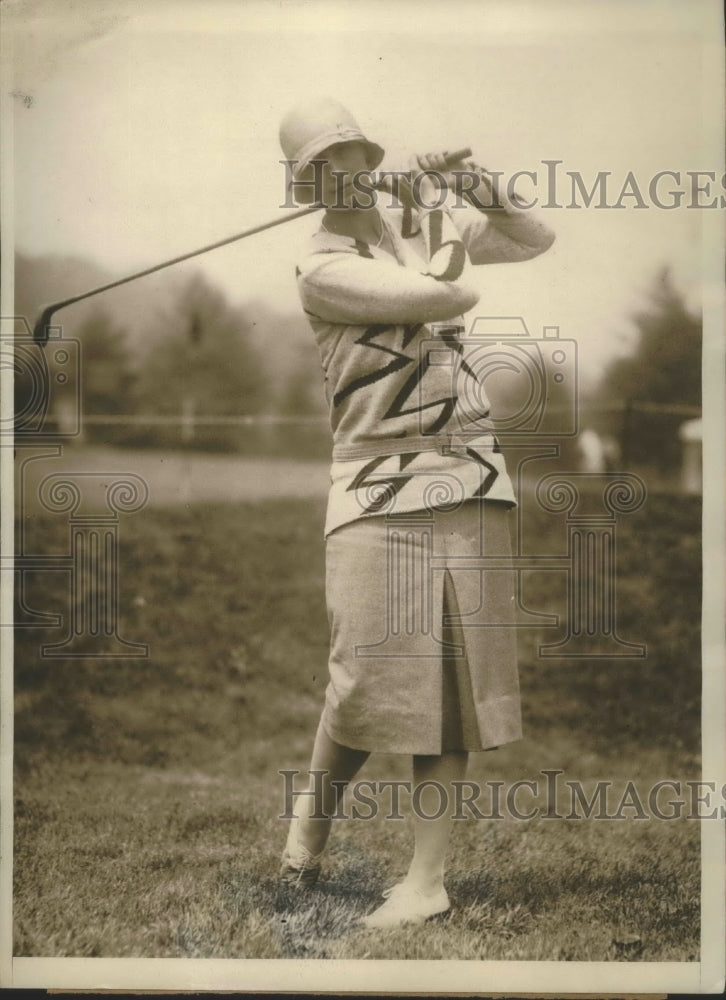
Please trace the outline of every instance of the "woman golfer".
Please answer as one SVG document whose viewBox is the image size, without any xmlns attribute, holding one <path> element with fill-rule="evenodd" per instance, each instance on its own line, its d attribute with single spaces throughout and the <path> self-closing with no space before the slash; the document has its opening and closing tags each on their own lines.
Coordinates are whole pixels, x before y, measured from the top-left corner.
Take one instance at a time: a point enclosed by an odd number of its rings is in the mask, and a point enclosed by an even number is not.
<svg viewBox="0 0 726 1000">
<path fill-rule="evenodd" d="M 344 789 L 372 751 L 412 755 L 414 787 L 425 785 L 413 816 L 415 848 L 405 879 L 384 894 L 385 902 L 363 921 L 370 928 L 417 922 L 450 909 L 443 878 L 454 796 L 452 782 L 464 779 L 468 752 L 490 749 L 522 738 L 511 573 L 504 568 L 509 551 L 507 512 L 516 503 L 496 438 L 486 422 L 487 407 L 475 368 L 468 360 L 462 316 L 479 298 L 466 279 L 470 265 L 528 260 L 547 250 L 554 238 L 549 228 L 499 195 L 493 207 L 486 172 L 467 161 L 470 177 L 483 181 L 477 192 L 457 198 L 444 188 L 454 181 L 443 153 L 413 158 L 414 180 L 405 205 L 385 193 L 370 196 L 370 172 L 379 166 L 385 151 L 365 137 L 349 110 L 325 97 L 294 108 L 281 123 L 280 141 L 291 170 L 292 191 L 297 201 L 322 200 L 328 209 L 297 272 L 299 292 L 320 349 L 334 442 L 326 526 L 326 595 L 331 634 L 328 687 L 312 754 L 310 772 L 322 772 L 322 818 L 313 818 L 314 796 L 299 797 L 283 854 L 281 878 L 302 887 L 317 879 L 335 808 Z M 476 567 L 476 557 L 499 557 L 495 571 Z M 440 789 L 448 790 L 448 807 L 434 820 L 444 799 Z"/>
</svg>

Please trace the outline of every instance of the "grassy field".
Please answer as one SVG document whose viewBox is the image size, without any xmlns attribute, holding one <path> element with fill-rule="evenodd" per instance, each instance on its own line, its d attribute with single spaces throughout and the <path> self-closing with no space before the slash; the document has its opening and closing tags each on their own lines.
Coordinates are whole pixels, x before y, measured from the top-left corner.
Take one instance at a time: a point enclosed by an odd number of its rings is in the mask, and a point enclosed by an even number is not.
<svg viewBox="0 0 726 1000">
<path fill-rule="evenodd" d="M 699 947 L 699 825 L 696 821 L 474 820 L 455 828 L 448 885 L 454 909 L 448 921 L 392 932 L 361 931 L 355 924 L 405 868 L 411 844 L 408 824 L 384 820 L 339 822 L 333 830 L 329 863 L 319 887 L 306 896 L 290 895 L 275 884 L 279 855 L 286 833 L 280 768 L 305 768 L 326 682 L 327 626 L 323 597 L 322 499 L 147 509 L 121 522 L 121 635 L 151 645 L 149 659 L 45 660 L 38 646 L 59 637 L 39 628 L 18 629 L 16 652 L 15 954 L 25 956 L 100 956 L 514 959 L 696 961 Z M 694 498 L 650 496 L 645 508 L 619 524 L 618 583 L 621 634 L 649 645 L 645 660 L 540 660 L 535 649 L 552 636 L 528 630 L 521 638 L 521 671 L 526 739 L 497 751 L 472 757 L 469 777 L 480 782 L 538 777 L 541 768 L 563 768 L 567 779 L 634 781 L 643 789 L 659 779 L 698 779 L 700 672 L 700 508 Z M 61 552 L 67 544 L 68 521 L 47 515 L 27 519 L 27 552 Z M 59 572 L 36 575 L 27 589 L 30 606 L 67 613 L 68 578 Z M 409 777 L 406 758 L 375 756 L 360 777 Z M 533 574 L 527 596 L 531 607 L 555 608 L 561 599 L 543 574 Z M 540 532 L 554 531 L 552 518 L 543 520 Z"/>
</svg>

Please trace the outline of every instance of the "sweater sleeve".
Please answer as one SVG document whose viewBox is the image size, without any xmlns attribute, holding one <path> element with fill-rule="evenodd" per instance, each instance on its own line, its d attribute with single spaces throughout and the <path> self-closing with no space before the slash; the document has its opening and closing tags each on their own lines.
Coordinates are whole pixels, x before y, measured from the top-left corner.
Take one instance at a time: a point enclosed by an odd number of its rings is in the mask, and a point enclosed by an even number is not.
<svg viewBox="0 0 726 1000">
<path fill-rule="evenodd" d="M 303 307 L 310 313 L 324 320 L 351 324 L 436 322 L 452 319 L 474 307 L 480 295 L 462 279 L 467 253 L 447 211 L 435 210 L 423 214 L 420 220 L 430 259 L 429 267 L 421 271 L 401 266 L 392 259 L 374 258 L 364 244 L 351 244 L 350 249 L 313 253 L 300 265 L 298 281 Z"/>
<path fill-rule="evenodd" d="M 477 209 L 463 197 L 454 203 L 452 194 L 449 201 L 451 209 L 450 215 L 464 243 L 473 264 L 484 264 L 525 261 L 538 256 L 548 250 L 555 240 L 555 233 L 531 211 L 517 208 L 501 196 L 499 202 L 501 207 L 484 210 Z"/>
</svg>

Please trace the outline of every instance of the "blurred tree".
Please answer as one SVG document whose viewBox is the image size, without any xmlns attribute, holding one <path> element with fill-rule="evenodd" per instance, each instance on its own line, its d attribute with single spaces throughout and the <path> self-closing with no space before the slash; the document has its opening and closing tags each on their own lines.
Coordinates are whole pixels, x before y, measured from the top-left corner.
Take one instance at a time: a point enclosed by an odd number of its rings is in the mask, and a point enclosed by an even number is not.
<svg viewBox="0 0 726 1000">
<path fill-rule="evenodd" d="M 116 324 L 103 309 L 97 307 L 79 327 L 77 333 L 81 346 L 81 365 L 80 369 L 82 412 L 88 415 L 109 415 L 132 413 L 135 407 L 134 390 L 135 377 L 132 371 L 132 358 L 127 343 L 125 330 Z M 119 429 L 111 426 L 87 425 L 87 437 L 94 440 L 107 440 L 118 437 L 114 432 Z"/>
<path fill-rule="evenodd" d="M 269 438 L 271 450 L 279 454 L 287 454 L 306 459 L 329 459 L 331 443 L 323 379 L 317 350 L 307 345 L 291 346 L 290 354 L 296 362 L 283 379 L 277 405 L 280 413 L 291 420 L 270 431 Z"/>
<path fill-rule="evenodd" d="M 688 310 L 682 295 L 675 286 L 668 268 L 664 267 L 659 273 L 652 289 L 648 306 L 632 316 L 638 336 L 633 353 L 613 362 L 604 374 L 597 396 L 597 405 L 610 410 L 619 426 L 613 426 L 613 433 L 619 433 L 622 458 L 625 464 L 640 463 L 656 466 L 664 472 L 680 463 L 679 425 L 688 418 L 688 412 L 678 412 L 677 407 L 701 408 L 701 370 L 702 318 Z M 656 404 L 652 409 L 639 404 Z"/>
<path fill-rule="evenodd" d="M 278 404 L 281 413 L 291 415 L 303 415 L 307 416 L 327 413 L 322 376 L 317 352 L 309 347 L 298 346 L 294 351 L 295 365 L 284 380 Z"/>
<path fill-rule="evenodd" d="M 139 378 L 138 391 L 140 409 L 143 413 L 180 416 L 182 426 L 150 431 L 145 435 L 149 442 L 224 450 L 236 448 L 243 437 L 251 432 L 239 427 L 211 426 L 195 427 L 194 416 L 253 415 L 266 408 L 269 394 L 264 371 L 258 354 L 250 340 L 250 325 L 243 310 L 231 307 L 222 293 L 211 285 L 201 274 L 196 273 L 186 282 L 174 306 L 163 314 L 155 326 L 156 340 L 150 349 Z"/>
</svg>

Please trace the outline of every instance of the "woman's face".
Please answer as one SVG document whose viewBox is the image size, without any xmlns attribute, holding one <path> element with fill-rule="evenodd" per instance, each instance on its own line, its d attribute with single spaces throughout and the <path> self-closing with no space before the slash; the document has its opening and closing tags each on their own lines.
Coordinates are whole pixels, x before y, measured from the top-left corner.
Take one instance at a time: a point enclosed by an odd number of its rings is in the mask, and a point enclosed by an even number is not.
<svg viewBox="0 0 726 1000">
<path fill-rule="evenodd" d="M 322 151 L 315 159 L 325 160 L 322 178 L 324 204 L 329 207 L 349 208 L 354 194 L 353 178 L 357 173 L 369 171 L 365 147 L 361 142 L 353 141 L 334 144 Z"/>
</svg>

